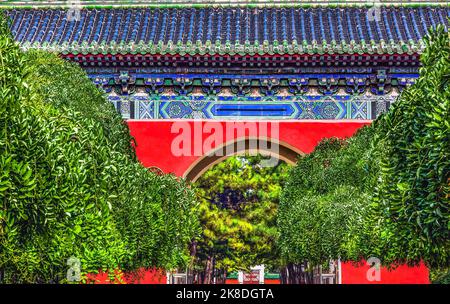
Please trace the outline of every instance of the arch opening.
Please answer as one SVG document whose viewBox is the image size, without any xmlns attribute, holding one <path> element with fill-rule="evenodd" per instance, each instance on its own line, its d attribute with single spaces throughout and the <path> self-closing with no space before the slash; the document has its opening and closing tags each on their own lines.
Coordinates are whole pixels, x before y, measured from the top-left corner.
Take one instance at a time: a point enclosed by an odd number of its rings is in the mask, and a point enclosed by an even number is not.
<svg viewBox="0 0 450 304">
<path fill-rule="evenodd" d="M 198 159 L 187 169 L 183 177 L 191 182 L 195 182 L 203 173 L 216 164 L 231 156 L 247 154 L 254 155 L 260 154 L 264 156 L 269 156 L 277 158 L 291 165 L 295 164 L 299 156 L 303 156 L 305 153 L 286 143 L 276 140 L 278 139 L 262 138 L 248 138 L 248 137 L 231 141 L 220 146 L 214 149 Z"/>
</svg>

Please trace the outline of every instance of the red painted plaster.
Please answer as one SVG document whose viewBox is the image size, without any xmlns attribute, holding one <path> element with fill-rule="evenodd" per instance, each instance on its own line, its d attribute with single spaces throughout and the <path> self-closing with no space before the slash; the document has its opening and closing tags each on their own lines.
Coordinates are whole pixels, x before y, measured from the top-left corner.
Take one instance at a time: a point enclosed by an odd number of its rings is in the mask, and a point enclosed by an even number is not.
<svg viewBox="0 0 450 304">
<path fill-rule="evenodd" d="M 179 135 L 170 131 L 173 123 L 181 121 L 159 120 L 129 120 L 128 123 L 131 134 L 135 139 L 137 143 L 136 150 L 137 156 L 144 166 L 157 166 L 166 173 L 172 173 L 178 176 L 183 176 L 187 169 L 201 156 L 176 156 L 171 153 L 171 148 L 172 140 Z M 312 152 L 319 141 L 324 138 L 329 137 L 338 137 L 342 138 L 351 136 L 361 127 L 370 123 L 367 121 L 320 121 L 270 121 L 268 127 L 270 131 L 272 123 L 279 123 L 279 136 L 273 136 L 275 138 L 296 148 L 304 153 L 308 153 Z M 194 120 L 186 121 L 194 130 Z M 202 140 L 211 135 L 209 134 L 202 134 Z M 225 122 L 221 120 L 220 124 L 225 128 Z M 226 140 L 225 134 L 223 137 L 223 144 Z M 256 122 L 259 128 L 260 122 Z M 270 133 L 268 137 L 273 137 Z M 201 122 L 203 125 L 206 121 Z"/>
</svg>

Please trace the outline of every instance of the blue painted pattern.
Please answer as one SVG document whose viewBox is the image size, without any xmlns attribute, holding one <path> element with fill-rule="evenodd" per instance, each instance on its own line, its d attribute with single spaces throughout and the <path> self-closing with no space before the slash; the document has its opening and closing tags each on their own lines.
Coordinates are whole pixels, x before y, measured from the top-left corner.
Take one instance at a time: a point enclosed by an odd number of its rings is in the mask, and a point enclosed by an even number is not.
<svg viewBox="0 0 450 304">
<path fill-rule="evenodd" d="M 210 97 L 204 96 L 161 96 L 153 97 L 141 95 L 132 95 L 130 96 L 109 96 L 109 99 L 115 106 L 125 119 L 232 119 L 296 120 L 372 120 L 387 109 L 395 100 L 395 96 L 322 96 L 297 96 L 288 98 L 283 96 L 267 97 L 247 97 L 225 96 Z"/>
</svg>

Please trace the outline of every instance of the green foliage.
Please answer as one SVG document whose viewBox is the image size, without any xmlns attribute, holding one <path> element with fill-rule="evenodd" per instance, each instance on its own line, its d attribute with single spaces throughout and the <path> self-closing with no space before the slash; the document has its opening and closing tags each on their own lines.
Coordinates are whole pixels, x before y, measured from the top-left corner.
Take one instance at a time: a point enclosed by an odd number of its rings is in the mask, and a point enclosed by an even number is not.
<svg viewBox="0 0 450 304">
<path fill-rule="evenodd" d="M 125 261 L 122 267 L 133 270 L 139 267 L 163 267 L 168 269 L 187 262 L 188 257 L 186 246 L 197 233 L 198 227 L 193 207 L 196 203 L 194 193 L 181 181 L 172 176 L 158 176 L 150 172 L 137 163 L 128 128 L 110 102 L 106 102 L 104 96 L 94 86 L 79 67 L 58 58 L 51 54 L 33 51 L 28 55 L 33 64 L 33 78 L 39 80 L 38 92 L 46 96 L 46 101 L 58 108 L 80 112 L 84 118 L 98 122 L 94 132 L 103 134 L 105 138 L 104 142 L 106 146 L 103 169 L 106 175 L 102 186 L 109 195 L 109 199 L 116 222 L 121 234 L 127 242 L 127 249 L 130 259 Z M 102 144 L 99 139 L 98 148 Z"/>
<path fill-rule="evenodd" d="M 448 267 L 450 248 L 449 200 L 450 174 L 450 86 L 450 37 L 441 26 L 435 31 L 428 35 L 425 40 L 427 47 L 421 58 L 423 66 L 420 70 L 421 75 L 416 84 L 404 90 L 399 99 L 391 108 L 389 112 L 348 140 L 327 139 L 318 145 L 314 152 L 299 161 L 297 165 L 291 172 L 282 195 L 278 219 L 281 252 L 286 263 L 301 263 L 304 259 L 320 265 L 330 259 L 357 260 L 374 256 L 379 257 L 386 266 L 402 263 L 416 264 L 423 260 L 430 267 Z"/>
<path fill-rule="evenodd" d="M 439 27 L 436 31 L 429 34 L 424 41 L 427 47 L 421 57 L 423 66 L 420 70 L 421 76 L 415 84 L 403 92 L 400 98 L 386 115 L 379 120 L 377 127 L 376 147 L 372 157 L 379 160 L 380 167 L 373 199 L 374 215 L 380 239 L 379 250 L 387 263 L 396 261 L 414 263 L 424 260 L 431 266 L 448 265 L 450 258 L 450 197 L 449 192 L 450 184 L 450 35 L 444 31 L 443 27 Z"/>
<path fill-rule="evenodd" d="M 113 176 L 110 182 L 122 186 L 114 192 L 115 197 L 112 202 L 114 215 L 117 226 L 128 245 L 126 250 L 131 254 L 131 258 L 124 263 L 123 268 L 133 270 L 143 267 L 147 268 L 158 267 L 170 269 L 180 266 L 185 266 L 189 261 L 188 245 L 193 238 L 200 234 L 200 230 L 196 208 L 197 204 L 194 193 L 183 181 L 179 181 L 173 175 L 155 175 L 139 164 L 135 163 L 120 169 L 120 175 Z"/>
<path fill-rule="evenodd" d="M 284 260 L 299 263 L 306 261 L 313 265 L 319 265 L 324 264 L 332 258 L 339 257 L 345 260 L 354 260 L 359 258 L 357 249 L 359 241 L 354 235 L 363 227 L 362 210 L 367 207 L 367 196 L 358 194 L 358 189 L 348 186 L 343 186 L 325 195 L 318 196 L 307 194 L 298 199 L 286 213 L 286 204 L 280 205 L 279 227 L 281 235 L 279 243 Z"/>
<path fill-rule="evenodd" d="M 45 101 L 50 104 L 59 109 L 66 109 L 80 113 L 86 118 L 90 118 L 100 125 L 101 131 L 112 146 L 112 150 L 118 151 L 128 155 L 132 158 L 136 157 L 131 144 L 132 138 L 129 133 L 128 126 L 117 112 L 112 103 L 105 101 L 105 96 L 101 91 L 94 88 L 91 81 L 87 81 L 85 72 L 75 63 L 62 60 L 53 54 L 41 51 L 34 50 L 30 50 L 26 55 L 30 63 L 30 71 L 34 81 L 40 85 L 35 87 L 38 94 L 45 96 Z"/>
<path fill-rule="evenodd" d="M 0 277 L 5 282 L 65 282 L 68 258 L 72 256 L 80 258 L 82 275 L 102 270 L 114 273 L 113 269 L 133 270 L 142 267 L 159 267 L 170 268 L 186 262 L 188 258 L 188 241 L 195 237 L 198 227 L 197 218 L 194 212 L 195 198 L 191 189 L 171 175 L 158 176 L 141 166 L 136 160 L 128 129 L 112 106 L 79 68 L 52 55 L 39 52 L 23 53 L 8 33 L 4 19 L 0 17 L 0 170 Z"/>
<path fill-rule="evenodd" d="M 279 245 L 284 263 L 301 263 L 306 260 L 311 264 L 316 265 L 327 263 L 331 259 L 354 260 L 359 258 L 359 250 L 361 243 L 360 231 L 364 226 L 363 216 L 367 212 L 369 198 L 366 192 L 366 183 L 371 180 L 374 171 L 367 163 L 367 148 L 370 144 L 373 132 L 373 127 L 365 127 L 349 140 L 333 138 L 325 139 L 316 147 L 314 152 L 299 160 L 296 167 L 291 170 L 285 187 L 282 193 L 278 215 L 277 224 L 280 232 Z"/>
<path fill-rule="evenodd" d="M 0 38 L 0 56 L 2 64 L 1 87 L 1 108 L 6 110 L 1 112 L 2 135 L 0 141 L 0 152 L 1 180 L 0 199 L 2 203 L 0 218 L 1 229 L 0 266 L 5 282 L 46 282 L 63 279 L 67 270 L 66 260 L 71 256 L 80 257 L 84 272 L 117 267 L 117 262 L 125 253 L 124 245 L 120 240 L 110 216 L 107 197 L 98 195 L 95 186 L 100 177 L 94 173 L 98 166 L 97 160 L 103 151 L 92 148 L 100 137 L 87 128 L 81 128 L 79 122 L 84 118 L 78 113 L 60 112 L 44 100 L 43 96 L 38 94 L 34 88 L 39 84 L 34 82 L 26 56 L 20 51 L 8 34 L 3 32 Z M 91 121 L 92 129 L 96 127 L 95 122 Z"/>
<path fill-rule="evenodd" d="M 433 284 L 450 284 L 450 268 L 436 268 L 434 269 L 430 269 L 430 280 L 432 283 Z"/>
<path fill-rule="evenodd" d="M 255 265 L 264 264 L 269 268 L 278 266 L 278 254 L 275 244 L 277 236 L 275 217 L 283 184 L 287 175 L 288 165 L 281 162 L 276 167 L 262 167 L 260 164 L 262 157 L 238 157 L 231 157 L 207 171 L 196 183 L 197 194 L 200 199 L 200 218 L 204 233 L 198 241 L 197 252 L 198 262 L 197 267 L 203 269 L 207 267 L 206 263 L 211 257 L 215 259 L 215 268 L 229 271 L 246 270 Z"/>
</svg>

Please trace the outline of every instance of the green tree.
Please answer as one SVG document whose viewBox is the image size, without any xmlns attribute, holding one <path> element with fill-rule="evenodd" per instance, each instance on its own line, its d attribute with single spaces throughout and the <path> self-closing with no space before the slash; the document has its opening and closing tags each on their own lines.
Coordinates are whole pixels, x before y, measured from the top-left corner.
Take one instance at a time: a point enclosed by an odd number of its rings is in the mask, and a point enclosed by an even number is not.
<svg viewBox="0 0 450 304">
<path fill-rule="evenodd" d="M 47 282 L 63 280 L 68 269 L 67 261 L 70 256 L 80 258 L 84 272 L 93 269 L 113 269 L 118 267 L 118 261 L 127 253 L 112 220 L 106 197 L 99 197 L 93 187 L 98 180 L 95 175 L 99 151 L 91 148 L 101 136 L 95 136 L 87 128 L 79 128 L 79 121 L 85 119 L 78 113 L 61 112 L 43 100 L 44 98 L 35 91 L 37 84 L 33 80 L 26 55 L 20 51 L 7 30 L 6 22 L 0 17 L 1 110 L 0 165 L 1 169 L 0 188 L 0 198 L 2 205 L 0 216 L 0 267 L 3 280 L 7 282 Z M 96 122 L 90 121 L 94 128 Z"/>
<path fill-rule="evenodd" d="M 189 257 L 188 242 L 198 234 L 195 196 L 185 183 L 170 175 L 156 175 L 140 165 L 136 158 L 128 129 L 112 106 L 103 96 L 80 68 L 53 55 L 35 51 L 22 52 L 9 34 L 5 19 L 0 17 L 0 124 L 1 128 L 0 145 L 0 281 L 5 282 L 65 282 L 68 269 L 67 260 L 72 256 L 80 259 L 82 276 L 102 270 L 107 271 L 113 276 L 116 270 L 136 270 L 143 267 L 171 268 L 187 262 Z"/>
<path fill-rule="evenodd" d="M 414 264 L 424 261 L 428 266 L 445 268 L 449 266 L 450 214 L 449 210 L 450 152 L 450 86 L 450 35 L 440 26 L 424 39 L 426 48 L 421 58 L 423 66 L 416 84 L 404 90 L 397 101 L 386 114 L 348 140 L 326 139 L 317 146 L 314 152 L 299 161 L 291 171 L 282 195 L 278 217 L 281 254 L 285 263 L 302 263 L 306 261 L 318 265 L 330 259 L 357 260 L 374 256 L 380 258 L 385 265 L 392 266 L 402 263 Z"/>
<path fill-rule="evenodd" d="M 373 170 L 368 161 L 368 148 L 373 135 L 373 127 L 365 127 L 357 132 L 355 136 L 349 139 L 342 139 L 332 138 L 323 140 L 312 153 L 299 160 L 296 166 L 290 171 L 288 180 L 282 194 L 277 221 L 278 228 L 280 232 L 279 245 L 284 264 L 304 264 L 308 262 L 310 266 L 326 264 L 330 259 L 353 260 L 359 259 L 361 246 L 363 246 L 361 231 L 364 223 L 363 219 L 368 210 L 369 202 L 368 190 L 373 176 Z"/>
<path fill-rule="evenodd" d="M 450 140 L 450 37 L 441 25 L 436 30 L 427 35 L 424 40 L 426 47 L 421 57 L 420 77 L 414 85 L 404 90 L 400 97 L 387 114 L 378 121 L 373 158 L 379 160 L 380 169 L 377 174 L 373 202 L 372 220 L 378 232 L 379 243 L 377 249 L 386 263 L 402 262 L 417 263 L 423 259 L 430 266 L 448 266 L 450 259 Z"/>
<path fill-rule="evenodd" d="M 196 251 L 196 267 L 202 273 L 204 282 L 209 283 L 215 270 L 227 272 L 239 270 L 247 270 L 252 266 L 264 264 L 269 268 L 278 267 L 278 254 L 275 244 L 277 233 L 275 218 L 282 186 L 287 175 L 288 165 L 282 162 L 273 167 L 261 167 L 262 156 L 246 157 L 236 156 L 216 165 L 199 178 L 195 186 L 200 202 L 200 219 L 203 229 L 203 233 L 197 244 Z"/>
<path fill-rule="evenodd" d="M 32 50 L 27 55 L 31 72 L 30 76 L 39 83 L 36 90 L 46 101 L 62 111 L 78 112 L 85 118 L 80 124 L 91 119 L 97 123 L 94 127 L 89 124 L 85 125 L 94 133 L 103 134 L 103 142 L 97 137 L 97 149 L 106 152 L 97 161 L 102 162 L 101 168 L 96 173 L 103 176 L 101 187 L 109 196 L 108 201 L 112 208 L 115 223 L 127 245 L 128 260 L 123 260 L 122 269 L 133 270 L 142 267 L 160 267 L 169 269 L 188 262 L 189 255 L 187 249 L 187 245 L 193 237 L 199 233 L 197 219 L 193 208 L 196 204 L 194 193 L 183 181 L 169 175 L 156 175 L 140 165 L 137 161 L 128 127 L 124 122 L 111 103 L 105 100 L 104 94 L 95 87 L 83 71 L 76 64 L 65 61 L 51 54 Z"/>
</svg>

